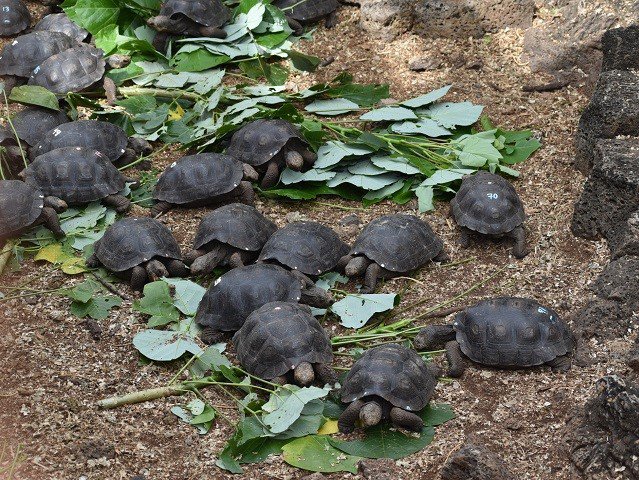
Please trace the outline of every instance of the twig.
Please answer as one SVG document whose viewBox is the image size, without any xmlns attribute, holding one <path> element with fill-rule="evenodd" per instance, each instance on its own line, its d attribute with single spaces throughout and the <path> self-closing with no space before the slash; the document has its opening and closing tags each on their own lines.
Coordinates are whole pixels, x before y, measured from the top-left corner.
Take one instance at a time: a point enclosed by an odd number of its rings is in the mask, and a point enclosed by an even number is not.
<svg viewBox="0 0 639 480">
<path fill-rule="evenodd" d="M 118 290 L 111 284 L 107 282 L 99 276 L 94 272 L 91 272 L 92 276 L 103 286 L 112 293 L 118 296 L 127 301 L 131 300 L 131 297 L 126 294 L 123 293 Z"/>
<path fill-rule="evenodd" d="M 545 84 L 537 85 L 532 85 L 530 84 L 522 86 L 522 91 L 527 92 L 550 92 L 562 89 L 569 85 L 571 82 L 564 80 L 562 81 L 556 81 Z"/>
<path fill-rule="evenodd" d="M 6 242 L 0 255 L 0 276 L 1 276 L 10 258 L 14 248 L 16 244 L 14 240 L 10 240 Z"/>
<path fill-rule="evenodd" d="M 111 397 L 98 401 L 97 405 L 102 408 L 109 409 L 116 408 L 120 406 L 134 404 L 172 396 L 177 396 L 182 395 L 191 390 L 191 389 L 180 383 L 179 385 L 147 389 L 119 396 Z"/>
</svg>

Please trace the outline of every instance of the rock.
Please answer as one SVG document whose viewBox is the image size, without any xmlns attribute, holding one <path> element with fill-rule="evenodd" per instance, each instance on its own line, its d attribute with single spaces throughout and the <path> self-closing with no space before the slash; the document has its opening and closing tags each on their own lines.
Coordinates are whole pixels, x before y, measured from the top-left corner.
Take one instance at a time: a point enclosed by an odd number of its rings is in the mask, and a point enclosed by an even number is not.
<svg viewBox="0 0 639 480">
<path fill-rule="evenodd" d="M 78 448 L 79 450 L 86 460 L 94 460 L 102 458 L 111 459 L 115 458 L 116 453 L 115 451 L 115 447 L 111 444 L 102 440 L 94 439 L 88 440 L 81 443 Z"/>
<path fill-rule="evenodd" d="M 618 28 L 606 31 L 602 38 L 603 60 L 602 71 L 617 70 L 628 70 L 632 69 L 639 70 L 639 30 L 639 25 L 632 25 L 627 28 Z"/>
<path fill-rule="evenodd" d="M 626 356 L 626 360 L 628 365 L 635 373 L 639 373 L 639 338 L 637 338 Z"/>
<path fill-rule="evenodd" d="M 411 60 L 408 64 L 408 67 L 410 70 L 419 72 L 424 71 L 430 71 L 435 70 L 442 65 L 442 61 L 439 59 L 431 57 L 422 57 Z"/>
<path fill-rule="evenodd" d="M 319 472 L 316 472 L 311 474 L 300 477 L 300 480 L 322 480 L 326 478 L 327 477 L 323 474 Z"/>
<path fill-rule="evenodd" d="M 515 477 L 508 469 L 500 457 L 485 447 L 471 443 L 467 443 L 452 455 L 444 465 L 441 471 L 441 480 L 511 480 Z"/>
<path fill-rule="evenodd" d="M 639 136 L 639 104 L 636 100 L 639 96 L 639 72 L 612 70 L 601 74 L 590 102 L 584 111 L 579 122 L 576 138 L 576 150 L 575 167 L 584 174 L 588 174 L 593 164 L 596 144 L 599 139 L 604 138 L 610 139 L 621 135 L 634 136 Z"/>
<path fill-rule="evenodd" d="M 577 236 L 592 239 L 602 236 L 607 239 L 613 258 L 638 251 L 639 238 L 637 232 L 639 225 L 639 138 L 625 139 L 599 140 L 594 150 L 594 165 L 580 198 L 575 206 L 571 227 L 572 232 Z"/>
<path fill-rule="evenodd" d="M 344 227 L 349 226 L 359 226 L 361 223 L 361 219 L 358 215 L 353 213 L 353 214 L 346 215 L 346 216 L 339 220 L 339 225 Z"/>
<path fill-rule="evenodd" d="M 414 9 L 414 1 L 410 0 L 360 0 L 360 25 L 362 29 L 375 36 L 384 40 L 391 40 L 411 29 L 413 21 Z"/>
<path fill-rule="evenodd" d="M 397 478 L 398 474 L 398 467 L 394 460 L 390 459 L 363 459 L 358 464 L 358 468 L 364 479 L 369 480 L 393 480 Z"/>
<path fill-rule="evenodd" d="M 594 296 L 586 305 L 574 315 L 573 321 L 576 331 L 580 332 L 582 338 L 587 339 L 594 337 L 605 339 L 619 338 L 627 334 L 633 325 L 633 315 L 639 308 L 639 265 L 639 256 L 625 256 L 610 262 L 601 274 L 591 285 Z"/>
<path fill-rule="evenodd" d="M 613 478 L 634 479 L 639 478 L 639 389 L 636 385 L 628 384 L 621 378 L 615 375 L 602 377 L 596 384 L 597 395 L 588 401 L 581 412 L 568 423 L 566 437 L 572 462 L 586 478 Z"/>
</svg>

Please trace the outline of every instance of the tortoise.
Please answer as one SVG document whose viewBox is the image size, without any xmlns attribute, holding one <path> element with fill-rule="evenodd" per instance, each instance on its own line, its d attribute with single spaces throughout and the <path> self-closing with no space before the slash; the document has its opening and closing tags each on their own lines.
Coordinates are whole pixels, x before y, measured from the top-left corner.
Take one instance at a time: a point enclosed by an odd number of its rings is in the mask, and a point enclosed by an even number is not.
<svg viewBox="0 0 639 480">
<path fill-rule="evenodd" d="M 153 197 L 157 202 L 150 211 L 153 216 L 157 216 L 166 212 L 177 205 L 182 206 L 224 205 L 230 203 L 239 202 L 252 205 L 254 200 L 254 192 L 250 182 L 242 181 L 244 174 L 242 164 L 230 156 L 212 153 L 203 153 L 183 157 L 169 166 L 160 177 L 154 190 Z"/>
<path fill-rule="evenodd" d="M 16 238 L 32 227 L 41 224 L 53 232 L 55 236 L 59 238 L 65 235 L 60 226 L 57 214 L 66 209 L 66 204 L 58 199 L 47 197 L 39 190 L 19 180 L 0 180 L 0 242 L 10 238 Z"/>
<path fill-rule="evenodd" d="M 510 237 L 514 239 L 513 255 L 517 258 L 524 258 L 527 254 L 524 229 L 522 225 L 525 219 L 525 213 L 522 203 L 513 186 L 501 176 L 487 172 L 482 171 L 473 175 L 465 176 L 462 181 L 461 187 L 451 202 L 451 214 L 462 230 L 460 242 L 461 246 L 465 248 L 469 246 L 471 233 L 475 232 L 495 238 Z"/>
<path fill-rule="evenodd" d="M 233 338 L 238 360 L 246 370 L 250 374 L 274 383 L 285 384 L 291 381 L 300 386 L 307 386 L 313 383 L 316 378 L 323 384 L 336 384 L 337 376 L 330 365 L 333 359 L 331 344 L 328 336 L 319 323 L 312 315 L 309 306 L 281 301 L 267 303 L 250 314 Z"/>
<path fill-rule="evenodd" d="M 123 176 L 111 162 L 100 152 L 79 147 L 64 147 L 46 153 L 37 157 L 21 174 L 27 183 L 41 190 L 45 195 L 55 197 L 65 201 L 68 205 L 81 205 L 100 200 L 106 205 L 114 207 L 117 212 L 122 213 L 130 208 L 130 201 L 122 195 L 118 194 L 125 186 L 125 182 L 133 180 Z"/>
<path fill-rule="evenodd" d="M 265 264 L 254 264 L 233 269 L 221 276 L 211 284 L 199 305 L 195 319 L 203 328 L 201 336 L 203 342 L 207 344 L 218 343 L 226 337 L 225 332 L 234 332 L 240 329 L 247 317 L 253 312 L 267 303 L 278 301 L 293 303 L 301 303 L 320 308 L 327 308 L 332 302 L 332 297 L 327 291 L 318 287 L 306 276 L 299 276 L 277 265 Z"/>
<path fill-rule="evenodd" d="M 296 35 L 302 35 L 304 30 L 302 26 L 319 22 L 322 18 L 326 18 L 325 23 L 326 28 L 333 28 L 337 23 L 337 16 L 336 11 L 340 4 L 339 0 L 275 0 L 273 4 L 284 11 L 289 25 Z"/>
<path fill-rule="evenodd" d="M 9 126 L 0 126 L 0 163 L 5 179 L 14 178 L 25 168 L 25 161 L 23 158 L 23 151 L 18 144 L 16 137 L 10 129 Z"/>
<path fill-rule="evenodd" d="M 361 290 L 362 293 L 372 293 L 375 289 L 378 278 L 388 279 L 416 269 L 432 260 L 439 262 L 448 261 L 448 256 L 444 250 L 442 240 L 436 235 L 428 224 L 415 216 L 404 214 L 393 214 L 380 217 L 372 221 L 362 230 L 349 254 L 340 260 L 340 265 L 344 266 L 346 275 L 350 277 L 365 276 L 364 285 Z"/>
<path fill-rule="evenodd" d="M 422 329 L 414 339 L 414 346 L 419 349 L 433 350 L 444 344 L 450 368 L 447 376 L 456 377 L 462 376 L 465 367 L 462 354 L 474 362 L 485 365 L 503 368 L 514 368 L 529 367 L 546 364 L 558 371 L 567 371 L 571 366 L 571 359 L 575 344 L 575 338 L 568 327 L 553 309 L 541 305 L 533 299 L 513 297 L 499 297 L 482 301 L 457 314 L 452 325 L 433 325 Z"/>
<path fill-rule="evenodd" d="M 159 50 L 165 50 L 169 35 L 200 36 L 205 37 L 226 38 L 227 34 L 221 27 L 231 18 L 231 12 L 221 0 L 166 0 L 162 4 L 159 14 L 146 20 L 148 25 L 159 32 L 154 39 L 153 44 Z"/>
<path fill-rule="evenodd" d="M 357 360 L 345 378 L 340 392 L 341 402 L 350 403 L 338 419 L 338 430 L 343 433 L 351 433 L 355 428 L 358 418 L 365 428 L 380 423 L 382 419 L 389 419 L 394 426 L 421 433 L 424 424 L 422 419 L 415 413 L 425 408 L 433 396 L 440 370 L 433 364 L 427 364 L 415 351 L 398 344 L 386 344 L 369 349 Z"/>
<path fill-rule="evenodd" d="M 275 232 L 265 244 L 258 260 L 262 262 L 276 263 L 293 270 L 297 270 L 305 275 L 318 276 L 336 267 L 340 259 L 348 252 L 349 248 L 332 229 L 319 223 L 311 221 L 300 221 L 291 223 Z"/>
<path fill-rule="evenodd" d="M 129 217 L 119 220 L 107 228 L 103 237 L 94 244 L 94 252 L 87 261 L 87 266 L 94 268 L 103 266 L 128 281 L 133 289 L 137 291 L 142 291 L 145 284 L 150 281 L 155 281 L 162 277 L 182 277 L 188 275 L 188 269 L 182 261 L 180 248 L 169 229 L 159 221 L 148 217 Z"/>
<path fill-rule="evenodd" d="M 28 84 L 43 87 L 58 95 L 64 95 L 70 92 L 81 92 L 100 83 L 103 87 L 109 104 L 114 104 L 116 99 L 116 87 L 114 81 L 104 75 L 107 63 L 103 51 L 87 44 L 78 44 L 73 47 L 62 51 L 46 59 L 34 69 L 29 78 Z M 111 55 L 108 60 L 109 66 L 119 68 L 127 64 L 130 58 L 119 55 Z M 45 32 L 33 32 L 37 33 L 47 33 Z"/>
<path fill-rule="evenodd" d="M 281 170 L 286 166 L 293 170 L 299 171 L 305 166 L 312 166 L 317 157 L 309 148 L 308 144 L 296 127 L 287 121 L 276 119 L 272 120 L 260 119 L 247 124 L 234 133 L 226 153 L 244 163 L 257 168 L 262 174 L 261 188 L 270 188 L 278 183 Z"/>
<path fill-rule="evenodd" d="M 90 33 L 71 20 L 69 18 L 65 13 L 54 13 L 44 16 L 34 27 L 33 31 L 51 31 L 64 33 L 78 42 L 82 42 L 86 40 Z"/>
<path fill-rule="evenodd" d="M 21 0 L 0 0 L 0 37 L 6 37 L 13 36 L 29 28 L 31 21 L 31 16 L 27 7 Z"/>
<path fill-rule="evenodd" d="M 63 33 L 46 31 L 37 31 L 20 36 L 5 46 L 0 57 L 0 74 L 3 78 L 6 92 L 10 92 L 12 88 L 28 79 L 34 70 L 45 61 L 57 54 L 79 44 L 73 39 Z"/>
<path fill-rule="evenodd" d="M 14 114 L 11 120 L 19 139 L 31 147 L 35 146 L 45 135 L 49 131 L 61 125 L 71 121 L 65 112 L 61 110 L 57 111 L 46 108 L 38 107 L 28 107 Z"/>
<path fill-rule="evenodd" d="M 152 150 L 151 146 L 145 139 L 130 137 L 118 126 L 108 122 L 93 120 L 80 120 L 62 124 L 46 132 L 34 148 L 30 149 L 30 157 L 34 158 L 57 148 L 76 146 L 99 151 L 111 161 L 117 165 L 126 165 L 141 155 L 148 155 Z"/>
<path fill-rule="evenodd" d="M 185 262 L 190 265 L 191 271 L 194 275 L 201 275 L 210 273 L 219 265 L 229 265 L 232 269 L 255 261 L 261 249 L 271 235 L 277 230 L 277 226 L 253 207 L 239 203 L 233 203 L 219 208 L 204 217 L 199 226 L 194 242 L 194 249 L 186 255 Z"/>
</svg>

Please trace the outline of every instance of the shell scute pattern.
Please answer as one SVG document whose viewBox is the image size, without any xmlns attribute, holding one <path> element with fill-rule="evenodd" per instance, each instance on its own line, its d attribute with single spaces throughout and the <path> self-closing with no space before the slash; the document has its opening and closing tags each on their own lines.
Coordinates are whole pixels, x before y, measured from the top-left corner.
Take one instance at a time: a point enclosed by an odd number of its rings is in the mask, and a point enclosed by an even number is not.
<svg viewBox="0 0 639 480">
<path fill-rule="evenodd" d="M 120 173 L 106 157 L 99 152 L 76 147 L 64 147 L 41 155 L 30 164 L 25 171 L 25 181 L 31 185 L 41 190 L 44 195 L 58 197 L 71 205 L 76 204 L 84 204 L 101 199 L 107 196 L 121 191 L 125 185 L 125 180 Z"/>
<path fill-rule="evenodd" d="M 102 264 L 109 270 L 116 272 L 124 271 L 147 261 L 154 257 L 159 257 L 171 259 L 181 259 L 181 252 L 179 246 L 168 228 L 160 222 L 152 218 L 146 217 L 129 217 L 118 221 L 109 227 L 95 249 L 96 255 Z"/>
<path fill-rule="evenodd" d="M 455 220 L 459 225 L 480 233 L 497 235 L 509 232 L 524 222 L 525 216 L 523 205 L 513 185 L 501 176 L 487 172 L 480 172 L 464 178 L 458 192 L 451 202 L 451 210 Z"/>
<path fill-rule="evenodd" d="M 299 281 L 283 268 L 276 265 L 262 264 L 256 264 L 233 269 L 223 275 L 211 285 L 205 294 L 197 310 L 196 321 L 203 326 L 209 326 L 222 331 L 235 331 L 239 330 L 248 316 L 253 312 L 268 303 L 279 301 L 297 303 L 301 297 L 301 287 Z"/>
<path fill-rule="evenodd" d="M 197 23 L 208 27 L 215 26 L 220 26 L 227 22 L 230 18 L 230 10 L 219 0 L 168 0 L 161 6 L 160 15 L 178 20 L 181 15 Z"/>
<path fill-rule="evenodd" d="M 38 190 L 21 181 L 15 180 L 0 180 L 0 239 L 10 238 L 20 234 L 25 229 L 32 225 L 41 214 L 43 206 L 43 194 Z"/>
<path fill-rule="evenodd" d="M 277 229 L 275 223 L 268 219 L 253 207 L 239 203 L 235 203 L 220 207 L 205 216 L 200 223 L 194 242 L 194 248 L 198 249 L 212 241 L 218 241 L 246 251 L 258 251 L 262 248 L 269 238 Z"/>
<path fill-rule="evenodd" d="M 402 214 L 394 214 L 380 217 L 370 222 L 362 231 L 355 243 L 351 252 L 355 254 L 362 254 L 379 264 L 385 269 L 396 272 L 408 272 L 421 266 L 438 255 L 443 250 L 443 242 L 433 231 L 429 225 L 415 216 Z"/>
<path fill-rule="evenodd" d="M 28 28 L 31 22 L 31 16 L 25 4 L 19 0 L 0 0 L 0 36 L 13 36 Z"/>
<path fill-rule="evenodd" d="M 543 306 L 531 299 L 508 297 L 501 297 L 480 302 L 457 315 L 453 324 L 457 334 L 457 340 L 463 353 L 473 361 L 486 365 L 522 367 L 540 365 L 572 351 L 574 347 L 574 341 L 571 332 L 555 311 Z"/>
<path fill-rule="evenodd" d="M 238 186 L 243 176 L 243 172 L 241 164 L 230 156 L 210 153 L 187 156 L 183 157 L 166 169 L 159 179 L 154 191 L 154 199 L 175 204 L 185 204 L 210 200 L 218 196 L 228 193 Z"/>
<path fill-rule="evenodd" d="M 13 41 L 5 46 L 0 57 L 0 75 L 12 75 L 22 77 L 29 77 L 34 69 L 36 68 L 49 58 L 78 44 L 75 40 L 64 34 L 59 32 L 40 31 L 23 35 Z"/>
<path fill-rule="evenodd" d="M 55 13 L 44 16 L 34 27 L 34 31 L 51 31 L 63 33 L 79 42 L 83 41 L 88 37 L 89 33 L 71 20 L 69 18 L 65 13 Z"/>
<path fill-rule="evenodd" d="M 346 255 L 349 250 L 348 246 L 340 240 L 338 235 L 331 229 L 316 222 L 308 221 L 304 222 L 294 222 L 276 231 L 265 244 L 259 260 L 273 260 L 288 267 L 309 275 L 319 275 L 335 267 L 342 256 Z"/>
<path fill-rule="evenodd" d="M 293 8 L 285 11 L 287 15 L 296 20 L 307 23 L 311 23 L 317 21 L 326 16 L 338 8 L 340 4 L 337 0 L 304 0 L 301 2 L 298 0 L 278 0 L 273 3 L 279 8 L 282 9 L 293 6 Z"/>
<path fill-rule="evenodd" d="M 47 59 L 34 70 L 29 79 L 29 84 L 42 86 L 57 94 L 65 94 L 69 92 L 79 92 L 93 85 L 101 79 L 105 72 L 106 63 L 103 57 L 102 51 L 84 43 L 77 47 L 65 50 Z"/>
<path fill-rule="evenodd" d="M 47 132 L 65 123 L 70 122 L 70 118 L 62 111 L 53 111 L 49 109 L 34 107 L 28 107 L 15 114 L 11 121 L 14 128 L 20 139 L 26 142 L 29 146 L 33 146 L 37 144 Z"/>
<path fill-rule="evenodd" d="M 344 382 L 341 392 L 341 400 L 345 403 L 349 403 L 361 398 L 376 395 L 405 410 L 416 411 L 420 410 L 426 406 L 433 394 L 437 380 L 429 371 L 425 362 L 415 351 L 397 344 L 390 344 L 372 348 L 366 351 L 355 363 L 349 372 Z"/>
<path fill-rule="evenodd" d="M 237 357 L 241 364 L 252 374 L 268 380 L 283 375 L 303 362 L 316 363 L 330 363 L 333 359 L 332 349 L 328 337 L 317 320 L 312 316 L 308 307 L 286 302 L 272 302 L 263 306 L 249 315 L 241 329 L 234 335 L 233 340 L 237 350 Z"/>
</svg>

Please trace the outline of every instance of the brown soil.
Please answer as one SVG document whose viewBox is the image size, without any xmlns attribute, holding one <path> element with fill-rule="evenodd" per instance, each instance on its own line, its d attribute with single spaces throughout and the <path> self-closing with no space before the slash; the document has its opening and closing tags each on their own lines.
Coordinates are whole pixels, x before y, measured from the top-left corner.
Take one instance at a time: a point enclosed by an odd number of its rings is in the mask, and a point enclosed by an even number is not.
<svg viewBox="0 0 639 480">
<path fill-rule="evenodd" d="M 390 43 L 367 38 L 358 27 L 358 11 L 351 7 L 340 10 L 341 23 L 331 31 L 319 28 L 312 43 L 303 43 L 302 50 L 324 57 L 335 56 L 335 62 L 314 74 L 292 76 L 290 86 L 299 89 L 347 70 L 360 82 L 390 83 L 393 98 L 405 99 L 453 82 L 452 98 L 483 104 L 494 123 L 509 128 L 532 128 L 543 141 L 543 148 L 520 168 L 522 175 L 516 185 L 528 210 L 527 232 L 532 253 L 521 262 L 510 255 L 510 244 L 479 242 L 464 252 L 455 243 L 459 233 L 446 217 L 447 205 L 441 202 L 436 211 L 422 216 L 441 234 L 454 261 L 471 257 L 470 262 L 450 267 L 429 267 L 414 275 L 414 281 L 398 280 L 386 283 L 381 290 L 393 293 L 405 288 L 402 307 L 427 298 L 426 304 L 405 313 L 412 316 L 453 296 L 507 264 L 506 270 L 458 305 L 493 295 L 532 296 L 568 317 L 586 302 L 588 284 L 606 263 L 608 252 L 604 243 L 590 243 L 572 237 L 568 223 L 585 179 L 572 166 L 573 151 L 572 140 L 578 117 L 588 98 L 573 86 L 553 93 L 522 93 L 522 85 L 543 82 L 520 61 L 522 38 L 520 32 L 508 31 L 480 40 L 426 40 L 407 34 Z M 222 418 L 203 437 L 170 413 L 169 408 L 184 399 L 171 398 L 110 411 L 98 410 L 96 401 L 106 396 L 167 384 L 179 365 L 141 365 L 130 339 L 144 327 L 144 319 L 126 302 L 101 323 L 102 339 L 95 342 L 81 320 L 69 314 L 69 299 L 46 295 L 1 302 L 0 319 L 2 361 L 0 365 L 0 430 L 6 451 L 0 458 L 1 465 L 15 457 L 18 445 L 24 453 L 14 479 L 130 479 L 140 474 L 152 480 L 171 479 L 228 478 L 214 466 L 217 453 L 233 430 Z M 470 367 L 462 379 L 438 385 L 435 401 L 451 403 L 458 417 L 439 429 L 433 443 L 422 451 L 397 462 L 402 478 L 433 479 L 446 458 L 469 437 L 501 454 L 518 479 L 576 479 L 562 445 L 563 430 L 571 412 L 591 395 L 593 382 L 608 371 L 626 372 L 620 355 L 631 343 L 626 337 L 613 342 L 588 344 L 593 365 L 585 368 L 575 366 L 567 374 L 553 374 L 547 369 L 504 371 Z M 337 227 L 339 219 L 356 212 L 364 223 L 386 212 L 416 212 L 416 203 L 400 206 L 386 202 L 363 210 L 359 204 L 331 198 L 316 202 L 294 203 L 260 199 L 258 207 L 282 225 L 291 217 L 301 215 Z M 0 291 L 27 284 L 29 288 L 48 289 L 80 281 L 27 259 L 20 270 L 2 276 Z M 204 210 L 174 210 L 164 218 L 183 245 L 188 248 Z M 305 473 L 288 466 L 278 457 L 246 468 L 246 478 L 301 478 Z M 436 70 L 418 73 L 408 70 L 408 61 L 418 57 L 434 57 L 442 62 Z M 215 406 L 227 402 L 211 388 L 204 393 Z M 348 474 L 332 474 L 329 478 L 356 478 Z M 163 165 L 178 156 L 174 154 L 158 161 Z"/>
</svg>

